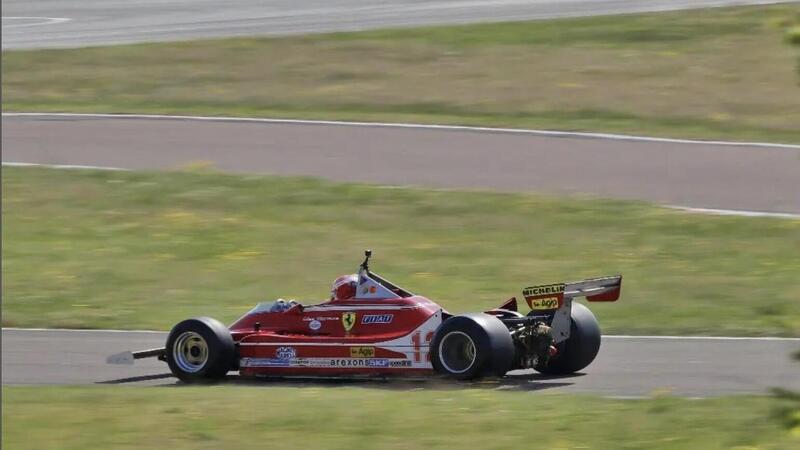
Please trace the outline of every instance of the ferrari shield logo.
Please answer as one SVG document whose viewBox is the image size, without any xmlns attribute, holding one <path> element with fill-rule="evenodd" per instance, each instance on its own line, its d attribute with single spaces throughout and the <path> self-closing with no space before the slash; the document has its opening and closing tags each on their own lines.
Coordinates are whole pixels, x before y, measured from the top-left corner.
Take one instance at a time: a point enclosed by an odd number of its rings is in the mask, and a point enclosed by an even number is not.
<svg viewBox="0 0 800 450">
<path fill-rule="evenodd" d="M 348 332 L 352 329 L 356 322 L 356 313 L 352 312 L 347 312 L 342 314 L 342 321 L 345 331 Z"/>
</svg>

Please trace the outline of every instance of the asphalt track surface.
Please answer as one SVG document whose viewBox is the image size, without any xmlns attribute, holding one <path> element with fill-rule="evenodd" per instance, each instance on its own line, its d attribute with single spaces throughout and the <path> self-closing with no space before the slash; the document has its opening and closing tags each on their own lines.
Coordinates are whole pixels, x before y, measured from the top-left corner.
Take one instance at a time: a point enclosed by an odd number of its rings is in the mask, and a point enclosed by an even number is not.
<svg viewBox="0 0 800 450">
<path fill-rule="evenodd" d="M 31 116 L 2 116 L 2 162 L 103 166 L 133 169 L 175 169 L 199 162 L 209 162 L 223 171 L 285 175 L 317 176 L 336 181 L 524 192 L 528 191 L 561 194 L 585 194 L 692 207 L 800 214 L 800 147 L 782 147 L 578 137 L 567 134 L 553 136 L 522 132 L 477 131 L 442 128 L 266 121 L 159 119 L 109 117 L 57 116 L 44 114 Z"/>
<path fill-rule="evenodd" d="M 517 20 L 659 11 L 732 5 L 783 3 L 787 1 L 773 0 L 383 0 L 379 2 L 372 0 L 225 0 L 69 0 L 2 0 L 2 49 L 58 48 L 233 36 L 302 34 L 316 32 L 350 31 L 377 28 L 456 23 Z"/>
<path fill-rule="evenodd" d="M 725 339 L 604 337 L 600 353 L 594 363 L 581 373 L 565 377 L 546 377 L 531 371 L 514 371 L 505 379 L 473 384 L 443 382 L 431 380 L 371 382 L 349 381 L 358 386 L 402 389 L 410 387 L 445 389 L 469 386 L 530 391 L 544 390 L 626 397 L 646 396 L 658 392 L 691 397 L 704 397 L 721 395 L 766 393 L 772 387 L 800 389 L 800 370 L 797 363 L 790 360 L 789 354 L 800 347 L 800 339 L 761 340 L 757 339 Z M 106 356 L 123 351 L 163 347 L 167 333 L 147 332 L 37 330 L 3 329 L 2 381 L 8 385 L 97 384 L 140 385 L 162 385 L 179 383 L 170 373 L 165 363 L 152 359 L 139 360 L 133 365 L 110 365 L 105 363 Z M 269 380 L 255 382 L 251 384 L 316 385 L 318 381 Z M 240 384 L 244 381 L 233 372 L 226 381 L 230 384 Z"/>
</svg>

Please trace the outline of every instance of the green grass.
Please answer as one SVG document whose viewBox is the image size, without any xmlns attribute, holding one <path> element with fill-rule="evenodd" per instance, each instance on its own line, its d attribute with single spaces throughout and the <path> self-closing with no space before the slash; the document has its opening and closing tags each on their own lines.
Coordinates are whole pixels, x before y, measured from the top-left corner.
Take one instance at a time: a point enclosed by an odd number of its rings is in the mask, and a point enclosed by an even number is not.
<svg viewBox="0 0 800 450">
<path fill-rule="evenodd" d="M 625 276 L 622 299 L 615 304 L 596 304 L 592 307 L 606 333 L 628 333 L 800 336 L 800 221 L 693 215 L 634 202 L 478 192 L 460 192 L 328 183 L 314 179 L 227 175 L 214 173 L 69 171 L 34 168 L 3 168 L 2 289 L 4 326 L 167 329 L 188 316 L 209 315 L 228 323 L 260 301 L 281 297 L 313 302 L 324 299 L 335 276 L 355 271 L 365 248 L 375 249 L 373 268 L 402 286 L 436 300 L 454 313 L 491 308 L 532 284 L 619 273 Z"/>
<path fill-rule="evenodd" d="M 61 50 L 3 52 L 3 100 L 5 110 L 28 111 L 127 112 L 286 117 L 378 121 L 399 121 L 621 132 L 683 137 L 800 142 L 800 91 L 795 65 L 798 52 L 785 42 L 785 27 L 800 11 L 797 4 L 557 20 L 372 31 L 285 38 L 246 38 Z"/>
<path fill-rule="evenodd" d="M 439 390 L 425 388 L 411 391 L 376 388 L 312 387 L 209 387 L 173 388 L 67 387 L 3 387 L 3 448 L 24 449 L 118 449 L 141 448 L 200 449 L 246 448 L 265 445 L 283 449 L 367 449 L 471 448 L 486 449 L 530 448 L 645 449 L 763 449 L 796 448 L 800 430 L 788 431 L 774 415 L 775 401 L 767 398 L 743 397 L 696 400 L 662 397 L 633 401 L 520 392 L 502 392 L 491 389 Z"/>
</svg>

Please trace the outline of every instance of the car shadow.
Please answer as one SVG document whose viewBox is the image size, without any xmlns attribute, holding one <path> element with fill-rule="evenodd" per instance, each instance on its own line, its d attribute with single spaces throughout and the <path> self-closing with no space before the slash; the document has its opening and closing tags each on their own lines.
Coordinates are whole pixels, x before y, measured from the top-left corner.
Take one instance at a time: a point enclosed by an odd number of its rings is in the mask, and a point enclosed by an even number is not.
<svg viewBox="0 0 800 450">
<path fill-rule="evenodd" d="M 307 377 L 263 377 L 253 378 L 230 374 L 215 384 L 260 387 L 271 386 L 303 388 L 336 387 L 348 386 L 372 389 L 393 390 L 435 390 L 439 391 L 469 389 L 477 389 L 511 391 L 536 391 L 563 387 L 573 385 L 572 379 L 583 376 L 583 373 L 556 376 L 537 373 L 523 373 L 515 372 L 500 378 L 493 377 L 472 381 L 459 381 L 436 376 L 421 378 L 391 377 L 379 378 L 343 377 L 329 378 Z M 97 382 L 97 384 L 131 384 L 159 380 L 168 381 L 160 386 L 175 387 L 188 386 L 188 384 L 173 378 L 170 373 L 132 377 Z"/>
<path fill-rule="evenodd" d="M 102 381 L 95 382 L 95 384 L 121 384 L 143 382 L 164 379 L 173 378 L 172 373 L 164 373 L 160 374 L 149 375 L 129 377 L 125 378 Z"/>
</svg>

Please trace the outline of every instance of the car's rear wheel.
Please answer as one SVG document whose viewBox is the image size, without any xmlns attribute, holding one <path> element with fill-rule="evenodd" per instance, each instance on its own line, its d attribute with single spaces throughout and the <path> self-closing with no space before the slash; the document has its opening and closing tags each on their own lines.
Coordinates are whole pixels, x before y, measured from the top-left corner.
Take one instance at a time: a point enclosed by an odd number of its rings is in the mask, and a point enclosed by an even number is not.
<svg viewBox="0 0 800 450">
<path fill-rule="evenodd" d="M 510 369 L 514 355 L 514 345 L 508 329 L 498 318 L 485 314 L 469 314 L 449 318 L 438 329 L 431 344 L 431 361 L 435 371 L 453 378 L 465 380 L 473 379 L 491 373 L 502 376 Z"/>
<path fill-rule="evenodd" d="M 576 372 L 583 369 L 592 363 L 599 351 L 601 340 L 601 332 L 598 321 L 590 310 L 582 304 L 573 301 L 571 308 L 571 320 L 570 337 L 565 341 L 557 345 L 558 354 L 549 360 L 546 366 L 535 367 L 537 371 L 547 374 L 567 374 Z"/>
<path fill-rule="evenodd" d="M 234 367 L 235 359 L 235 345 L 228 329 L 214 318 L 202 317 L 179 322 L 171 331 L 166 342 L 166 359 L 172 373 L 178 378 L 187 383 L 208 382 L 224 377 L 226 373 Z"/>
<path fill-rule="evenodd" d="M 461 331 L 451 331 L 442 337 L 438 347 L 439 361 L 447 373 L 456 374 L 466 373 L 476 362 L 476 346 L 472 337 Z"/>
</svg>

